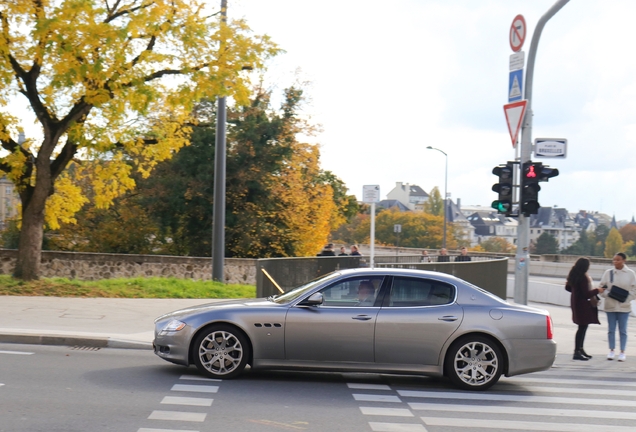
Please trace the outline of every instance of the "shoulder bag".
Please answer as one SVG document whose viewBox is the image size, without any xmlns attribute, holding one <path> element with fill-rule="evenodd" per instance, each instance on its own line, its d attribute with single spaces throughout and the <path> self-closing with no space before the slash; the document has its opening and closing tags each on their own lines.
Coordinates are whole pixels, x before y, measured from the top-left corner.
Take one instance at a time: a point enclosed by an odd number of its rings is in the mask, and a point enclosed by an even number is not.
<svg viewBox="0 0 636 432">
<path fill-rule="evenodd" d="M 626 290 L 622 288 L 615 285 L 612 285 L 609 293 L 608 294 L 609 297 L 621 303 L 625 302 L 629 294 L 630 293 Z M 613 271 L 611 271 L 610 276 L 610 282 L 613 283 Z"/>
</svg>

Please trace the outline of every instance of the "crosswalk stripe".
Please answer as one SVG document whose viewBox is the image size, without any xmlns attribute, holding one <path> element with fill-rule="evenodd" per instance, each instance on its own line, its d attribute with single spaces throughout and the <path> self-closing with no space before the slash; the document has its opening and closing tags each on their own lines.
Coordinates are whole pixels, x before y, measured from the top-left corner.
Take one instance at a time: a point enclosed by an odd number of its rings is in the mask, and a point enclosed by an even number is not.
<svg viewBox="0 0 636 432">
<path fill-rule="evenodd" d="M 413 413 L 409 409 L 401 408 L 391 408 L 369 407 L 359 407 L 363 414 L 368 415 L 396 416 L 405 417 L 414 417 Z"/>
<path fill-rule="evenodd" d="M 500 429 L 530 431 L 555 432 L 579 432 L 583 430 L 594 430 L 594 432 L 633 432 L 634 428 L 627 426 L 614 426 L 583 424 L 552 423 L 536 422 L 493 420 L 439 418 L 434 417 L 422 417 L 422 419 L 427 426 L 462 427 L 468 428 L 472 430 L 479 428 L 494 430 Z"/>
<path fill-rule="evenodd" d="M 355 383 L 347 383 L 348 388 L 353 389 L 375 390 L 391 390 L 390 386 L 386 385 L 369 384 Z"/>
<path fill-rule="evenodd" d="M 450 405 L 446 404 L 426 403 L 408 403 L 411 409 L 416 411 L 427 410 L 439 412 L 450 412 L 496 414 L 522 415 L 562 417 L 597 418 L 636 420 L 636 413 L 631 412 L 615 411 L 554 409 L 550 408 L 532 408 L 509 406 L 491 406 L 460 404 L 456 404 Z"/>
<path fill-rule="evenodd" d="M 421 424 L 392 423 L 368 422 L 373 432 L 427 432 L 427 429 Z"/>
<path fill-rule="evenodd" d="M 182 430 L 184 429 L 177 430 L 169 429 L 171 430 L 166 429 L 146 428 L 141 428 L 137 430 L 139 431 L 137 432 L 198 432 L 200 431 L 190 430 Z"/>
<path fill-rule="evenodd" d="M 450 399 L 467 400 L 490 401 L 525 402 L 538 403 L 549 403 L 551 404 L 558 403 L 580 405 L 596 405 L 600 404 L 627 407 L 636 407 L 636 401 L 613 399 L 603 399 L 601 400 L 593 398 L 586 399 L 580 398 L 539 396 L 527 395 L 487 394 L 483 394 L 451 392 L 414 391 L 398 390 L 397 392 L 400 396 L 439 399 Z"/>
<path fill-rule="evenodd" d="M 383 395 L 361 394 L 353 394 L 354 399 L 357 401 L 361 401 L 384 402 L 396 402 L 398 403 L 402 401 L 397 396 L 393 395 Z"/>
<path fill-rule="evenodd" d="M 636 381 L 629 381 L 624 380 L 618 381 L 590 379 L 568 379 L 550 378 L 524 377 L 519 381 L 527 382 L 551 384 L 565 384 L 573 386 L 581 385 L 585 386 L 590 385 L 608 386 L 617 387 L 636 387 Z"/>
<path fill-rule="evenodd" d="M 611 396 L 623 396 L 636 397 L 636 391 L 632 390 L 608 389 L 586 388 L 577 387 L 577 388 L 552 387 L 542 386 L 525 386 L 522 388 L 513 388 L 507 389 L 500 386 L 497 387 L 497 391 L 523 391 L 540 392 L 555 393 L 578 394 L 608 395 Z"/>
<path fill-rule="evenodd" d="M 542 372 L 503 378 L 501 382 L 508 382 L 514 380 L 538 379 L 545 378 L 547 380 L 554 377 L 558 377 L 564 379 L 570 379 L 566 377 L 574 377 L 574 379 L 582 379 L 582 370 L 564 370 L 554 369 L 549 372 Z M 617 379 L 617 375 L 625 372 L 621 370 L 617 370 L 613 372 L 603 372 L 599 370 L 594 370 L 594 372 L 589 375 L 595 380 L 601 378 Z M 634 379 L 632 382 L 636 382 Z"/>
<path fill-rule="evenodd" d="M 148 419 L 153 420 L 169 420 L 180 421 L 203 422 L 208 414 L 205 413 L 186 412 L 172 411 L 164 411 L 154 410 L 148 418 Z"/>
<path fill-rule="evenodd" d="M 179 379 L 184 380 L 208 381 L 215 382 L 220 382 L 223 380 L 219 379 L 216 379 L 198 376 L 199 375 L 181 375 Z"/>
<path fill-rule="evenodd" d="M 20 355 L 32 355 L 35 353 L 33 352 L 12 351 L 1 351 L 0 349 L 0 354 Z"/>
<path fill-rule="evenodd" d="M 183 405 L 192 406 L 204 406 L 208 407 L 212 405 L 214 399 L 204 398 L 180 397 L 169 396 L 165 396 L 161 402 L 161 404 Z"/>
<path fill-rule="evenodd" d="M 176 384 L 171 388 L 171 391 L 198 392 L 203 393 L 218 393 L 219 386 L 194 385 Z"/>
</svg>

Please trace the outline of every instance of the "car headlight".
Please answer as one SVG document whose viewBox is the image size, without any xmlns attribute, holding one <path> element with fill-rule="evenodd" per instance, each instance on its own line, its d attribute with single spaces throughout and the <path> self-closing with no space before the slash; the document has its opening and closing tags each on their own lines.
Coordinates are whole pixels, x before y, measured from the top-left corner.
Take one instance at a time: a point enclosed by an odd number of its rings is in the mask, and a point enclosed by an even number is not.
<svg viewBox="0 0 636 432">
<path fill-rule="evenodd" d="M 161 330 L 160 334 L 166 334 L 172 332 L 176 332 L 182 330 L 186 325 L 187 324 L 183 322 L 175 319 L 173 319 Z"/>
</svg>

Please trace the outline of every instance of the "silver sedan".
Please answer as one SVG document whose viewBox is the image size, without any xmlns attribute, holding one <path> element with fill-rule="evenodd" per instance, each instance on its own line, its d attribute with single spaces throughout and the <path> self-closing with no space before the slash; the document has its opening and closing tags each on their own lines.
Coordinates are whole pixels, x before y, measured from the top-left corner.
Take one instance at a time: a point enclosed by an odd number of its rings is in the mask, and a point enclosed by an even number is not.
<svg viewBox="0 0 636 432">
<path fill-rule="evenodd" d="M 260 299 L 226 301 L 184 309 L 161 316 L 155 320 L 154 350 L 158 356 L 168 361 L 187 366 L 195 364 L 202 373 L 213 378 L 231 378 L 241 373 L 248 364 L 254 368 L 418 374 L 447 377 L 461 389 L 484 390 L 495 384 L 501 375 L 510 376 L 549 369 L 555 359 L 556 345 L 552 337 L 552 321 L 547 311 L 519 305 L 511 305 L 482 289 L 447 274 L 414 270 L 390 269 L 351 269 L 331 273 L 281 295 Z"/>
</svg>

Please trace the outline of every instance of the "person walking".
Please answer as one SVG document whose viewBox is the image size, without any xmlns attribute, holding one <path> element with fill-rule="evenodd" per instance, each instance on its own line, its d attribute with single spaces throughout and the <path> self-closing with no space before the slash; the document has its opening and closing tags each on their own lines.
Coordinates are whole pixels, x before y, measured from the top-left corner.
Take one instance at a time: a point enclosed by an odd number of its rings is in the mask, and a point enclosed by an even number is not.
<svg viewBox="0 0 636 432">
<path fill-rule="evenodd" d="M 571 269 L 568 275 L 566 285 L 566 290 L 571 292 L 571 297 L 572 321 L 579 326 L 575 336 L 575 347 L 573 360 L 578 360 L 587 361 L 593 357 L 588 355 L 583 348 L 586 332 L 589 324 L 600 324 L 598 317 L 598 299 L 597 295 L 604 290 L 601 288 L 592 289 L 592 281 L 586 272 L 589 270 L 590 262 L 588 258 L 579 258 Z"/>
<path fill-rule="evenodd" d="M 361 252 L 360 254 L 358 247 L 356 245 L 352 245 L 350 249 L 351 251 L 350 255 L 353 256 L 361 256 Z"/>
<path fill-rule="evenodd" d="M 604 297 L 604 309 L 606 313 L 608 322 L 608 339 L 610 351 L 606 359 L 611 360 L 615 359 L 615 340 L 616 324 L 618 323 L 620 339 L 620 353 L 618 357 L 618 361 L 625 361 L 626 357 L 625 352 L 627 340 L 627 327 L 629 315 L 631 311 L 631 301 L 636 298 L 636 274 L 625 265 L 626 257 L 625 253 L 619 252 L 613 258 L 613 262 L 614 268 L 606 270 L 601 279 L 599 287 L 604 288 L 602 296 Z M 620 301 L 617 294 L 621 289 L 626 290 L 628 294 L 624 301 Z"/>
<path fill-rule="evenodd" d="M 471 261 L 471 257 L 469 255 L 468 257 L 468 252 L 466 247 L 462 247 L 459 255 L 455 257 L 455 262 L 462 262 Z"/>
<path fill-rule="evenodd" d="M 346 249 L 344 246 L 340 248 L 340 254 L 339 252 L 338 256 L 348 256 L 347 252 L 346 254 Z"/>
</svg>

